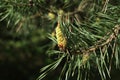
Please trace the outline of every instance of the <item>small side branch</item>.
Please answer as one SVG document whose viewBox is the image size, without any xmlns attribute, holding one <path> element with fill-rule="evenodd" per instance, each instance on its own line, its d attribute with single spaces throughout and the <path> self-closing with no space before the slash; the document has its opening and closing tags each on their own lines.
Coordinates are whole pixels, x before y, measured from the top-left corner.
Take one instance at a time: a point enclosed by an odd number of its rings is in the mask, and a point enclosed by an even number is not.
<svg viewBox="0 0 120 80">
<path fill-rule="evenodd" d="M 98 41 L 98 43 L 97 43 L 86 50 L 83 50 L 80 52 L 85 53 L 89 53 L 89 55 L 91 51 L 92 52 L 99 48 L 104 46 L 108 44 L 115 39 L 116 39 L 119 33 L 120 29 L 120 25 L 116 25 L 113 30 L 113 33 L 110 34 L 109 32 L 110 35 L 107 40 L 106 39 L 104 43 L 103 40 Z M 105 35 L 104 38 L 106 37 Z M 102 44 L 101 45 L 101 43 L 102 43 Z"/>
</svg>

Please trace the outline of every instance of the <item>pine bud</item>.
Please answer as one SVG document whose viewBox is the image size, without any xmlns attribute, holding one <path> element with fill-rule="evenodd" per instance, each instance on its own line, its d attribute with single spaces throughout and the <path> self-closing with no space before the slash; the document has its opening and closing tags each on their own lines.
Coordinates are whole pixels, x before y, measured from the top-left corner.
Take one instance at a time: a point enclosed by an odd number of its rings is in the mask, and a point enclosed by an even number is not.
<svg viewBox="0 0 120 80">
<path fill-rule="evenodd" d="M 97 17 L 96 20 L 96 22 L 100 22 L 100 18 Z"/>
<path fill-rule="evenodd" d="M 67 42 L 65 36 L 64 36 L 62 31 L 60 27 L 60 26 L 59 22 L 55 30 L 56 31 L 56 35 L 58 46 L 60 49 L 61 50 L 65 50 L 66 44 Z"/>
<path fill-rule="evenodd" d="M 55 14 L 50 12 L 48 14 L 48 18 L 51 20 L 55 19 Z"/>
<path fill-rule="evenodd" d="M 84 65 L 89 58 L 89 54 L 83 54 L 82 61 L 82 62 Z"/>
<path fill-rule="evenodd" d="M 65 14 L 63 13 L 65 12 L 61 9 L 57 12 L 61 15 Z"/>
<path fill-rule="evenodd" d="M 56 33 L 55 35 L 55 31 L 53 31 L 51 35 L 53 37 L 55 37 Z"/>
</svg>

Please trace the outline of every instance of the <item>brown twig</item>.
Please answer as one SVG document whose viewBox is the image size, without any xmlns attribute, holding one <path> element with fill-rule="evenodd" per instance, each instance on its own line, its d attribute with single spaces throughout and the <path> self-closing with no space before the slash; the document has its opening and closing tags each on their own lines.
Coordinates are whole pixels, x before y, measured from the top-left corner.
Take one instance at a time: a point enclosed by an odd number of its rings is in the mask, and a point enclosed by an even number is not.
<svg viewBox="0 0 120 80">
<path fill-rule="evenodd" d="M 23 19 L 18 23 L 18 28 L 17 26 L 16 32 L 20 32 L 19 31 L 21 28 L 26 19 L 25 18 L 21 18 Z"/>
<path fill-rule="evenodd" d="M 95 45 L 94 45 L 87 49 L 80 51 L 83 53 L 89 53 L 89 55 L 91 51 L 92 52 L 99 48 L 104 46 L 108 44 L 114 39 L 116 39 L 118 34 L 119 34 L 120 29 L 120 25 L 116 25 L 114 28 L 113 32 L 105 42 L 101 41 L 103 40 L 97 41 L 100 43 L 98 43 Z M 106 37 L 106 36 L 105 35 L 105 37 Z M 102 44 L 101 45 L 101 43 L 102 43 Z"/>
<path fill-rule="evenodd" d="M 107 6 L 109 2 L 109 0 L 106 0 L 103 6 L 102 12 L 106 13 L 107 9 Z"/>
<path fill-rule="evenodd" d="M 30 15 L 30 19 L 33 19 L 41 16 L 41 13 L 37 12 L 37 13 L 31 16 Z"/>
<path fill-rule="evenodd" d="M 113 45 L 112 52 L 112 56 L 111 54 L 110 60 L 109 71 L 111 71 L 111 66 L 112 68 L 111 64 L 112 65 L 114 55 L 116 51 L 116 46 L 117 48 L 116 43 L 117 40 L 115 38 L 115 43 Z"/>
</svg>

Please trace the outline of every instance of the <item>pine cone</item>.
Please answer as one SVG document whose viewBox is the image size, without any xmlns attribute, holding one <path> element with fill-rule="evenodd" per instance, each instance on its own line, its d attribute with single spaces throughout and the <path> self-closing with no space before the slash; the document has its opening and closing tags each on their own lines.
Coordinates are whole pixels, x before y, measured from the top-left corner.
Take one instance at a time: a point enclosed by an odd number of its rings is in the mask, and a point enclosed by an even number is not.
<svg viewBox="0 0 120 80">
<path fill-rule="evenodd" d="M 60 26 L 59 22 L 55 30 L 56 31 L 56 35 L 58 46 L 60 49 L 61 50 L 65 50 L 66 44 L 67 42 L 65 36 L 64 36 L 62 31 L 60 27 Z"/>
</svg>

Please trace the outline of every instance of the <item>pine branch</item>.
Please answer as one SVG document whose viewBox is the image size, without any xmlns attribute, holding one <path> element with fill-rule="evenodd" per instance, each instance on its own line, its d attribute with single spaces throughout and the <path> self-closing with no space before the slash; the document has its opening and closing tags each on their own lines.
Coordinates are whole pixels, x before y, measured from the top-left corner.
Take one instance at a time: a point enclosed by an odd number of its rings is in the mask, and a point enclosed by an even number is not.
<svg viewBox="0 0 120 80">
<path fill-rule="evenodd" d="M 69 14 L 67 15 L 72 15 L 77 14 L 81 12 L 84 12 L 84 14 L 88 13 L 86 11 L 86 9 L 90 8 L 91 4 L 92 6 L 94 2 L 92 1 L 94 0 L 82 0 L 79 5 L 77 9 L 75 11 L 67 13 Z M 88 10 L 87 9 L 87 11 L 88 11 Z"/>
<path fill-rule="evenodd" d="M 109 2 L 109 0 L 105 0 L 105 2 L 103 6 L 102 12 L 106 13 L 108 4 Z"/>
<path fill-rule="evenodd" d="M 79 5 L 77 10 L 82 12 L 86 12 L 86 9 L 89 9 L 92 4 L 93 6 L 94 1 L 92 0 L 82 0 L 80 4 Z"/>
<path fill-rule="evenodd" d="M 87 49 L 81 51 L 82 53 L 87 53 L 90 54 L 90 52 L 92 52 L 99 48 L 104 46 L 108 44 L 112 41 L 117 38 L 118 35 L 120 30 L 120 25 L 117 25 L 114 27 L 113 32 L 112 34 L 110 34 L 109 38 L 105 40 L 105 39 L 107 36 L 104 36 L 104 39 L 98 41 L 99 42 Z M 105 40 L 104 43 L 103 40 Z M 103 43 L 101 44 L 101 43 Z"/>
</svg>

